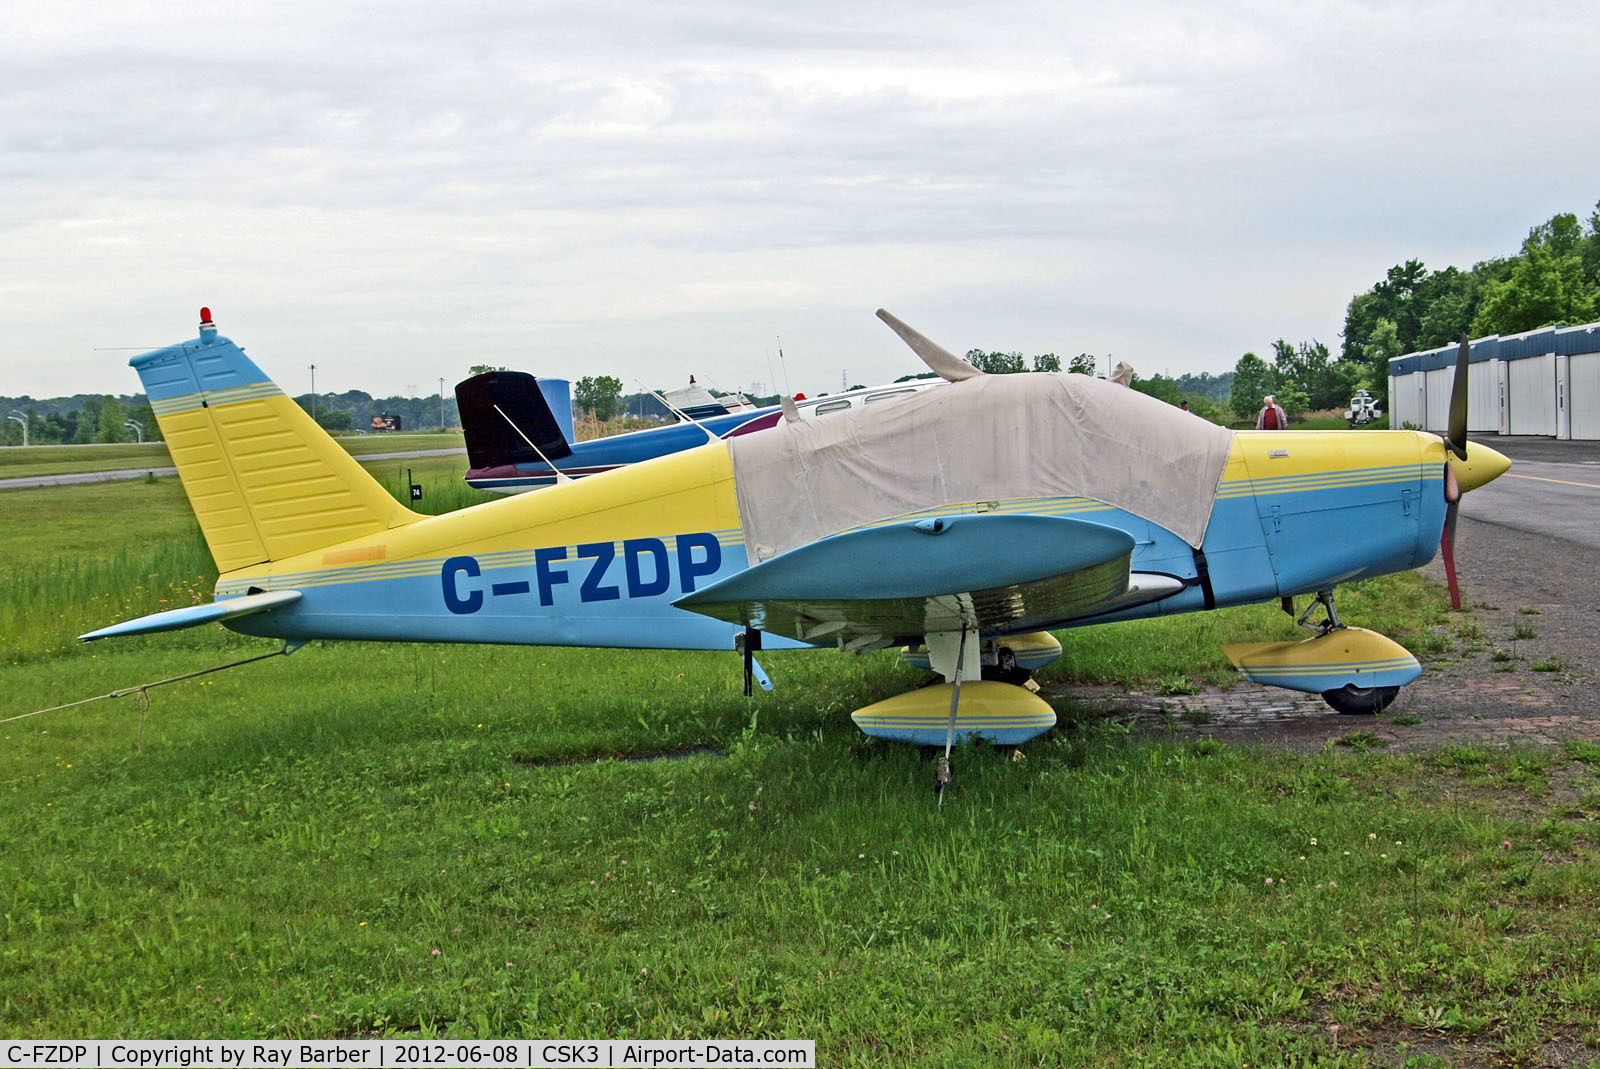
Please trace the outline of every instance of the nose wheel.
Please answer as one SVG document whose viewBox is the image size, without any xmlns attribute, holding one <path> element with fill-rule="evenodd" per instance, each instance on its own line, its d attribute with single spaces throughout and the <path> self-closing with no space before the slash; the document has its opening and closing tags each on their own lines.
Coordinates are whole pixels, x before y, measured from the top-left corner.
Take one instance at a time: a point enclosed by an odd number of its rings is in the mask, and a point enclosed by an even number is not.
<svg viewBox="0 0 1600 1069">
<path fill-rule="evenodd" d="M 1321 696 L 1328 705 L 1341 714 L 1350 715 L 1373 715 L 1385 709 L 1397 698 L 1400 688 L 1395 686 L 1357 687 L 1353 684 L 1340 688 L 1321 692 Z"/>
</svg>

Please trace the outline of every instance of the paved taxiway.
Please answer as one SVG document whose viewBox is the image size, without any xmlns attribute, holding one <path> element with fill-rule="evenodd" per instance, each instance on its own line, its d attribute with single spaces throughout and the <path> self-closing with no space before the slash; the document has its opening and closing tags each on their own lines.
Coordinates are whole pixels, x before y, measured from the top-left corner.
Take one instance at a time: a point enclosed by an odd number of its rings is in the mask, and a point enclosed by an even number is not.
<svg viewBox="0 0 1600 1069">
<path fill-rule="evenodd" d="M 1546 438 L 1504 438 L 1477 434 L 1473 439 L 1495 448 L 1513 461 L 1513 469 L 1499 479 L 1463 497 L 1461 511 L 1464 517 L 1513 531 L 1550 536 L 1593 549 L 1600 549 L 1600 441 L 1558 441 Z"/>
</svg>

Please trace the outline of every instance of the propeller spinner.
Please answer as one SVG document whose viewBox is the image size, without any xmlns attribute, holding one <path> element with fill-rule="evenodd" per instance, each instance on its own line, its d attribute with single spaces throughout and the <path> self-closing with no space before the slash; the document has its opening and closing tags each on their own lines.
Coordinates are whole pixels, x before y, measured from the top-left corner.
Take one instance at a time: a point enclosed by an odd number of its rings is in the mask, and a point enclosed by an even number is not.
<svg viewBox="0 0 1600 1069">
<path fill-rule="evenodd" d="M 1454 376 L 1447 430 L 1443 438 L 1446 454 L 1445 488 L 1446 516 L 1441 538 L 1441 554 L 1445 569 L 1453 610 L 1462 608 L 1453 550 L 1461 494 L 1490 482 L 1509 469 L 1512 462 L 1502 454 L 1486 446 L 1468 442 L 1468 369 L 1471 343 L 1463 333 Z"/>
</svg>

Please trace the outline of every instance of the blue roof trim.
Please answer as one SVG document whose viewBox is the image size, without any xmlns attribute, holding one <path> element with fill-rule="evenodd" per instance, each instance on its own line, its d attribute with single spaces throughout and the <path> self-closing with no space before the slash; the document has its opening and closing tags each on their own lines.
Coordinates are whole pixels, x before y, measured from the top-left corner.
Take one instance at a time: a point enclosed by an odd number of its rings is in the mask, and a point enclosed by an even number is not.
<svg viewBox="0 0 1600 1069">
<path fill-rule="evenodd" d="M 1425 371 L 1437 370 L 1454 366 L 1459 352 L 1459 345 L 1427 351 L 1427 353 L 1419 354 L 1421 369 Z"/>
<path fill-rule="evenodd" d="M 1470 364 L 1494 360 L 1507 361 L 1538 357 L 1551 354 L 1572 355 L 1600 352 L 1600 322 L 1569 327 L 1543 327 L 1513 335 L 1492 335 L 1471 341 Z M 1399 377 L 1422 371 L 1431 371 L 1453 366 L 1459 353 L 1459 343 L 1434 349 L 1409 353 L 1389 360 L 1389 376 Z"/>
<path fill-rule="evenodd" d="M 1600 351 L 1600 323 L 1559 329 L 1555 333 L 1555 351 L 1562 355 L 1575 355 Z"/>
</svg>

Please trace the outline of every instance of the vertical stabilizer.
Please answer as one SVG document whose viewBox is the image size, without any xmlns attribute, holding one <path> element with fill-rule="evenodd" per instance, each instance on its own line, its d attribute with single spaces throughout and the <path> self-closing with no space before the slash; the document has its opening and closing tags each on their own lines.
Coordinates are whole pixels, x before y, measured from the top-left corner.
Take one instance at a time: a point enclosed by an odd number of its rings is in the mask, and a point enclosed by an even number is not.
<svg viewBox="0 0 1600 1069">
<path fill-rule="evenodd" d="M 522 463 L 542 463 L 572 456 L 571 443 L 576 440 L 571 418 L 570 392 L 566 380 L 538 379 L 524 372 L 497 370 L 482 373 L 456 384 L 455 394 L 472 470 Z"/>
<path fill-rule="evenodd" d="M 205 309 L 198 339 L 146 353 L 132 359 L 220 573 L 298 554 L 421 519 L 399 503 L 227 338 L 218 334 Z"/>
</svg>

